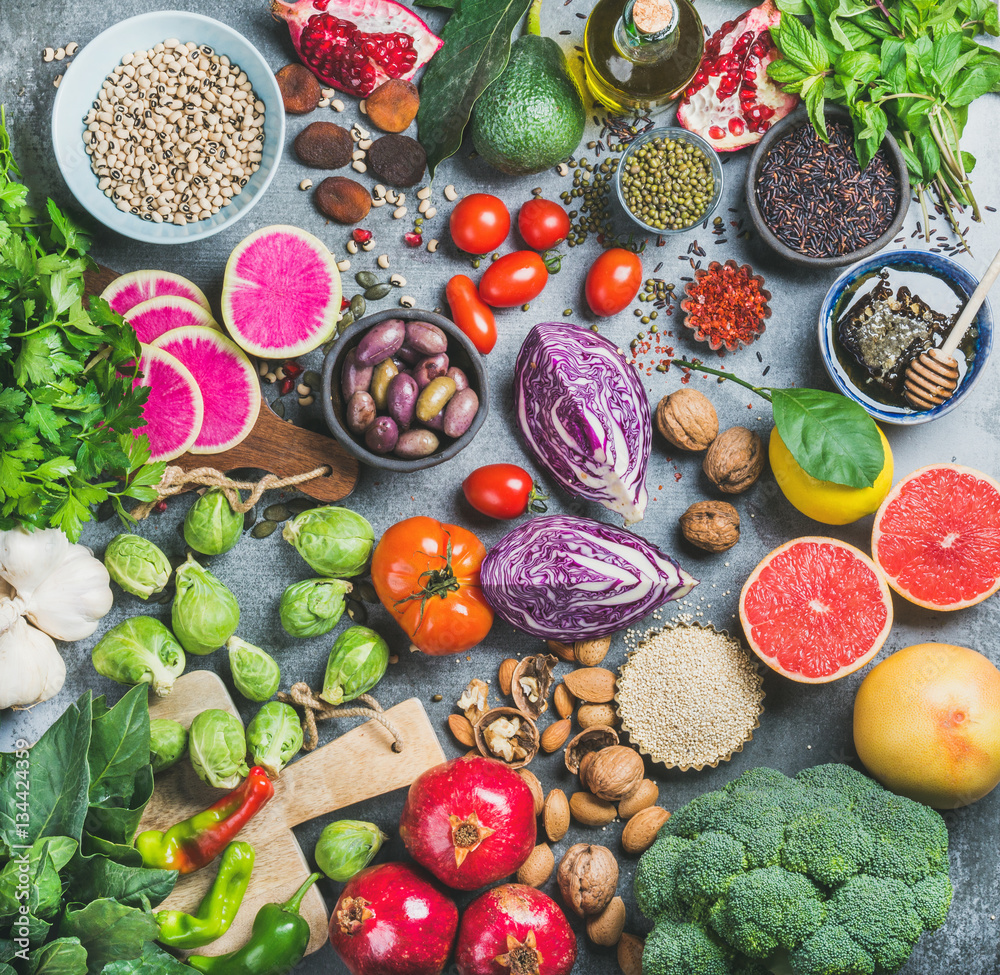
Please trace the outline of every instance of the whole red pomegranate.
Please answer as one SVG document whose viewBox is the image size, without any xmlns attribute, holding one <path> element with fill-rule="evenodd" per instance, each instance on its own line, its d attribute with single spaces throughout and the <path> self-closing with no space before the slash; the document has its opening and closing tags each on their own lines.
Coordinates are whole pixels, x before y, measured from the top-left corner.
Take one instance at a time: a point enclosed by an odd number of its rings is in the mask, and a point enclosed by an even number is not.
<svg viewBox="0 0 1000 975">
<path fill-rule="evenodd" d="M 467 907 L 462 917 L 456 952 L 457 975 L 569 975 L 576 958 L 576 938 L 561 909 L 552 898 L 534 888 L 519 884 L 506 884 L 485 892 Z"/>
<path fill-rule="evenodd" d="M 473 890 L 514 873 L 531 853 L 536 841 L 536 822 L 533 797 L 527 785 L 516 773 L 498 761 L 477 756 L 452 760 L 427 770 L 412 783 L 400 818 L 400 834 L 411 856 L 448 886 L 463 890 Z"/>
<path fill-rule="evenodd" d="M 443 969 L 454 942 L 458 921 L 458 910 L 454 903 L 425 872 L 409 864 L 390 862 L 365 869 L 347 883 L 332 913 L 329 930 L 331 943 L 352 975 L 438 975 Z"/>
<path fill-rule="evenodd" d="M 300 59 L 323 83 L 363 98 L 390 78 L 408 79 L 438 51 L 443 43 L 414 12 L 394 0 L 271 0 L 272 16 L 287 21 L 293 44 Z"/>
<path fill-rule="evenodd" d="M 772 124 L 790 113 L 798 104 L 799 96 L 786 94 L 767 75 L 767 66 L 780 56 L 770 34 L 770 28 L 779 24 L 781 15 L 771 0 L 747 11 L 734 21 L 727 21 L 706 43 L 702 62 L 678 106 L 677 119 L 680 125 L 703 136 L 720 152 L 733 151 L 757 143 Z"/>
</svg>

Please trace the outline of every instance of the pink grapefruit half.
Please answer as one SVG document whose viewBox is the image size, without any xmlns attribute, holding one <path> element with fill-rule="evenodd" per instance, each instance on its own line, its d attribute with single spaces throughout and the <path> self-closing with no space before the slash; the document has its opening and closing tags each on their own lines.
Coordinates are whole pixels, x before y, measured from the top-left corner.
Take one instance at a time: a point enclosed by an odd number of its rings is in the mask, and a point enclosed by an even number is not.
<svg viewBox="0 0 1000 975">
<path fill-rule="evenodd" d="M 926 608 L 950 611 L 973 605 L 986 599 L 1000 588 L 1000 483 L 982 472 L 956 464 L 936 464 L 919 469 L 895 484 L 876 513 L 872 537 L 872 554 L 893 589 L 909 601 Z"/>
<path fill-rule="evenodd" d="M 832 538 L 808 535 L 785 543 L 768 554 L 751 573 L 740 594 L 739 611 L 747 642 L 763 662 L 777 672 L 793 680 L 806 683 L 823 683 L 836 680 L 861 668 L 879 652 L 891 628 L 893 616 L 891 593 L 881 572 L 867 555 L 853 546 Z"/>
<path fill-rule="evenodd" d="M 221 327 L 204 307 L 188 299 L 171 295 L 163 295 L 140 303 L 124 313 L 123 317 L 134 329 L 141 343 L 149 344 L 170 330 L 193 325 L 211 328 L 221 332 Z"/>
<path fill-rule="evenodd" d="M 170 272 L 154 270 L 137 270 L 119 276 L 102 292 L 101 297 L 109 303 L 113 311 L 123 315 L 135 306 L 152 298 L 169 295 L 185 298 L 194 302 L 210 313 L 210 305 L 204 293 L 192 282 L 180 275 Z"/>
<path fill-rule="evenodd" d="M 151 346 L 143 346 L 138 369 L 142 376 L 134 381 L 133 387 L 148 387 L 150 391 L 143 409 L 144 425 L 134 428 L 135 435 L 145 435 L 149 440 L 151 462 L 173 460 L 191 448 L 199 435 L 204 414 L 203 400 L 198 385 L 190 371 L 171 354 Z"/>
</svg>

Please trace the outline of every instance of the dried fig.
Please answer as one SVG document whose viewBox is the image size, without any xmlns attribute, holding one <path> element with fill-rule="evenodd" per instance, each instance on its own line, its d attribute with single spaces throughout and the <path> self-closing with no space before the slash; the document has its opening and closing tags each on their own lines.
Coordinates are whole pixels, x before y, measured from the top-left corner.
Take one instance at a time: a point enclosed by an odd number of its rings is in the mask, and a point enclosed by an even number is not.
<svg viewBox="0 0 1000 975">
<path fill-rule="evenodd" d="M 423 176 L 426 166 L 426 152 L 419 142 L 406 136 L 391 133 L 374 141 L 368 150 L 368 164 L 373 173 L 384 182 L 394 186 L 407 187 L 417 184 Z"/>
<path fill-rule="evenodd" d="M 729 494 L 741 493 L 751 487 L 759 477 L 764 467 L 764 448 L 760 437 L 754 432 L 742 426 L 735 426 L 726 430 L 713 441 L 703 461 L 703 471 L 722 492 Z"/>
<path fill-rule="evenodd" d="M 349 224 L 358 223 L 367 216 L 371 208 L 372 201 L 368 190 L 359 183 L 351 179 L 337 176 L 324 179 L 315 190 L 315 199 L 317 207 L 327 216 L 340 223 Z"/>
<path fill-rule="evenodd" d="M 276 73 L 276 78 L 282 98 L 285 111 L 291 114 L 307 114 L 317 107 L 322 97 L 321 87 L 315 76 L 303 65 L 294 63 L 285 66 Z"/>
<path fill-rule="evenodd" d="M 556 656 L 539 654 L 523 658 L 513 672 L 511 683 L 511 693 L 516 707 L 535 721 L 548 708 L 547 698 L 553 681 L 553 668 L 558 663 Z"/>
<path fill-rule="evenodd" d="M 350 131 L 332 122 L 318 121 L 312 123 L 300 132 L 293 142 L 295 154 L 301 162 L 310 167 L 325 169 L 338 169 L 351 163 L 354 146 Z"/>
<path fill-rule="evenodd" d="M 740 520 L 738 512 L 730 503 L 718 501 L 701 501 L 693 504 L 681 515 L 679 522 L 683 536 L 692 544 L 708 552 L 719 552 L 726 551 L 738 542 L 740 537 Z"/>
<path fill-rule="evenodd" d="M 391 133 L 402 133 L 415 118 L 420 104 L 418 88 L 410 82 L 400 79 L 391 78 L 372 91 L 365 101 L 366 112 L 372 124 L 383 131 Z"/>
</svg>

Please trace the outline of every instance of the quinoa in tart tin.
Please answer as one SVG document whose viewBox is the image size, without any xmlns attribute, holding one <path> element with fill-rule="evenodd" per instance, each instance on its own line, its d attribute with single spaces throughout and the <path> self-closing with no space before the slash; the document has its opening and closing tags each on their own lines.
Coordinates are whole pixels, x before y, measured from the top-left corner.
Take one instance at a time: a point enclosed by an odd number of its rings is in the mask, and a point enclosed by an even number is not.
<svg viewBox="0 0 1000 975">
<path fill-rule="evenodd" d="M 714 626 L 681 621 L 645 633 L 619 670 L 615 700 L 622 727 L 637 750 L 669 768 L 700 770 L 728 760 L 749 742 L 758 726 L 765 696 L 760 666 L 740 641 Z"/>
</svg>

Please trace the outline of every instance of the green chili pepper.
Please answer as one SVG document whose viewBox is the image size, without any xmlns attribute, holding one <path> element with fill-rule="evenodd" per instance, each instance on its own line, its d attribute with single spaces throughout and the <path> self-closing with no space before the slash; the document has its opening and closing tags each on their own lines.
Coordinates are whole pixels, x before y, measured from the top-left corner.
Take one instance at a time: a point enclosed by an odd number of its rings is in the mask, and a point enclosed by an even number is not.
<svg viewBox="0 0 1000 975">
<path fill-rule="evenodd" d="M 195 915 L 175 910 L 158 911 L 155 916 L 159 929 L 158 941 L 169 947 L 184 949 L 200 948 L 222 937 L 229 929 L 241 905 L 248 886 L 255 858 L 254 850 L 247 842 L 239 841 L 228 844 L 222 856 L 218 873 L 212 886 L 201 902 Z"/>
<path fill-rule="evenodd" d="M 194 955 L 188 957 L 187 962 L 192 968 L 207 975 L 286 975 L 303 957 L 310 938 L 310 925 L 299 912 L 302 899 L 321 874 L 313 873 L 285 904 L 266 904 L 258 912 L 253 923 L 250 939 L 239 949 L 230 953 L 213 957 Z"/>
</svg>

